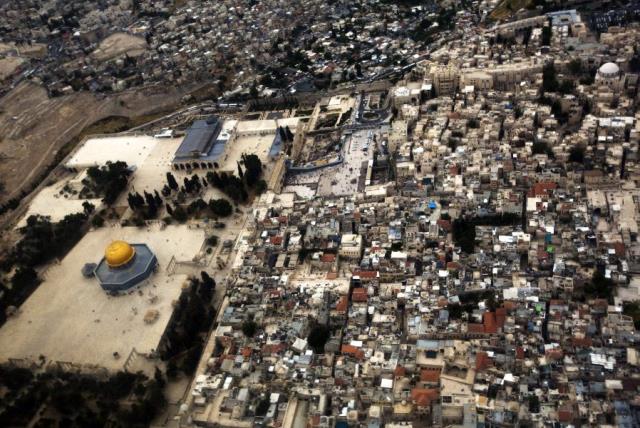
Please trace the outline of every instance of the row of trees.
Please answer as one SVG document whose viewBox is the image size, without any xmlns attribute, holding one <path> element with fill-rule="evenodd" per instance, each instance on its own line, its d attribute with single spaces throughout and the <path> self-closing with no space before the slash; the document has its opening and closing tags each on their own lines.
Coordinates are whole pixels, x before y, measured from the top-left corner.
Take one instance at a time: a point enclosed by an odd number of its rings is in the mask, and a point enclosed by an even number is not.
<svg viewBox="0 0 640 428">
<path fill-rule="evenodd" d="M 0 264 L 5 273 L 15 269 L 11 279 L 11 288 L 0 284 L 0 291 L 4 291 L 0 303 L 0 325 L 4 322 L 6 309 L 10 306 L 19 306 L 35 289 L 40 282 L 35 267 L 51 260 L 56 257 L 61 257 L 75 245 L 84 234 L 86 229 L 87 211 L 93 211 L 86 205 L 85 212 L 67 215 L 59 223 L 52 223 L 48 217 L 37 215 L 30 216 L 27 220 L 27 224 L 20 229 L 21 237 L 14 247 L 4 258 Z"/>
<path fill-rule="evenodd" d="M 169 360 L 167 372 L 170 377 L 174 377 L 178 369 L 188 374 L 193 373 L 199 360 L 202 348 L 202 337 L 210 328 L 214 318 L 215 312 L 212 305 L 216 284 L 214 279 L 209 276 L 206 272 L 202 271 L 200 278 L 192 278 L 190 286 L 181 293 L 170 324 L 165 335 L 161 356 L 165 360 Z"/>
<path fill-rule="evenodd" d="M 144 197 L 137 192 L 128 194 L 128 205 L 134 212 L 142 214 L 144 218 L 148 219 L 156 217 L 158 210 L 164 202 L 156 190 L 153 194 L 144 191 Z"/>
<path fill-rule="evenodd" d="M 103 200 L 106 205 L 112 205 L 123 190 L 126 188 L 131 172 L 126 162 L 118 161 L 116 162 L 107 162 L 106 166 L 98 167 L 91 167 L 87 169 L 87 174 L 88 178 L 84 179 L 83 183 L 93 194 L 103 196 Z"/>
<path fill-rule="evenodd" d="M 11 366 L 0 366 L 0 387 L 6 388 L 6 393 L 3 398 L 4 405 L 0 411 L 0 426 L 26 426 L 41 406 L 51 406 L 59 413 L 59 426 L 147 426 L 162 409 L 166 401 L 161 388 L 165 384 L 164 375 L 157 369 L 153 380 L 140 373 L 119 372 L 107 378 L 64 372 L 48 372 L 34 375 L 30 370 Z M 127 406 L 123 405 L 126 398 Z"/>
<path fill-rule="evenodd" d="M 207 173 L 207 180 L 213 186 L 219 189 L 233 200 L 235 203 L 244 202 L 248 199 L 249 191 L 255 190 L 258 194 L 266 190 L 266 183 L 261 178 L 263 170 L 263 166 L 258 156 L 254 154 L 242 155 L 242 160 L 238 164 L 238 173 L 239 177 L 225 172 L 219 173 L 216 171 L 211 171 Z"/>
</svg>

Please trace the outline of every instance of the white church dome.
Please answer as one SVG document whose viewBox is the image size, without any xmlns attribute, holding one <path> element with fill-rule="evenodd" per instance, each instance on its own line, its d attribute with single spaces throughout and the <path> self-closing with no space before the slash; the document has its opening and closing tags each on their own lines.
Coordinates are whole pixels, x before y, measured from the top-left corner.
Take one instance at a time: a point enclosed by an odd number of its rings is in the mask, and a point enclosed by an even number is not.
<svg viewBox="0 0 640 428">
<path fill-rule="evenodd" d="M 604 64 L 599 68 L 598 73 L 600 76 L 605 77 L 617 77 L 620 71 L 620 69 L 617 64 L 610 62 Z"/>
</svg>

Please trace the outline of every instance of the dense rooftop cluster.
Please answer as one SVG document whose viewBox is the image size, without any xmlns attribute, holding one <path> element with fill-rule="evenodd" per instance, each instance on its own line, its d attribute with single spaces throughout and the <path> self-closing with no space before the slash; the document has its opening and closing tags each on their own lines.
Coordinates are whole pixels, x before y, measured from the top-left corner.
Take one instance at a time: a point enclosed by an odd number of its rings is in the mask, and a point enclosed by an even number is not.
<svg viewBox="0 0 640 428">
<path fill-rule="evenodd" d="M 156 240 L 161 276 L 184 275 L 181 298 L 147 299 L 170 306 L 171 328 L 157 332 L 167 349 L 132 350 L 123 368 L 152 364 L 158 386 L 165 370 L 174 398 L 178 361 L 185 376 L 196 372 L 182 399 L 154 424 L 169 426 L 319 428 L 640 426 L 640 242 L 640 157 L 640 31 L 638 2 L 626 2 L 625 13 L 607 4 L 559 11 L 562 1 L 374 1 L 267 1 L 171 2 L 163 1 L 99 2 L 96 12 L 85 3 L 26 1 L 20 3 L 32 13 L 18 16 L 14 5 L 2 5 L 0 31 L 21 48 L 47 40 L 47 55 L 34 55 L 13 78 L 39 77 L 54 94 L 76 90 L 113 91 L 153 83 L 216 80 L 237 114 L 213 104 L 192 107 L 150 124 L 155 137 L 120 135 L 121 147 L 111 138 L 109 156 L 135 157 L 131 174 L 112 194 L 115 205 L 122 187 L 130 187 L 127 202 L 97 224 Z M 102 156 L 103 143 L 97 138 L 84 150 Z M 11 307 L 24 329 L 33 322 Z M 276 97 L 298 91 L 312 92 L 306 97 Z M 109 170 L 93 167 L 87 174 L 98 184 L 94 175 Z M 491 22 L 502 13 L 513 16 L 508 22 Z M 132 48 L 113 55 L 124 39 Z M 188 243 L 196 250 L 175 257 Z M 196 267 L 203 281 L 186 276 Z M 156 190 L 162 176 L 164 203 Z M 261 98 L 245 105 L 241 97 Z M 129 292 L 129 301 L 144 295 Z M 105 47 L 105 36 L 117 38 Z M 44 254 L 39 266 L 54 256 Z"/>
<path fill-rule="evenodd" d="M 425 46 L 443 31 L 453 30 L 454 15 L 465 6 L 433 3 L 372 1 L 353 2 L 308 0 L 303 2 L 271 1 L 266 2 L 246 1 L 199 2 L 147 1 L 104 0 L 98 3 L 31 0 L 23 2 L 7 2 L 0 9 L 0 32 L 6 44 L 3 55 L 27 59 L 5 77 L 12 86 L 24 79 L 35 79 L 45 84 L 52 96 L 82 90 L 110 92 L 165 82 L 175 85 L 182 85 L 196 81 L 213 81 L 220 88 L 248 94 L 251 87 L 287 91 L 293 84 L 296 90 L 313 90 L 346 81 L 369 78 L 409 63 L 425 51 Z"/>
<path fill-rule="evenodd" d="M 390 150 L 389 181 L 370 179 L 355 195 L 302 197 L 289 193 L 265 195 L 254 207 L 253 223 L 242 241 L 215 331 L 215 347 L 193 390 L 190 415 L 195 424 L 205 426 L 364 426 L 540 426 L 548 423 L 633 426 L 638 423 L 638 350 L 640 247 L 638 240 L 638 149 L 640 126 L 636 112 L 638 27 L 614 28 L 596 38 L 584 24 L 578 11 L 564 11 L 540 17 L 529 17 L 484 31 L 466 25 L 464 38 L 433 52 L 389 91 L 394 116 L 391 124 L 371 125 L 384 131 L 369 169 L 379 169 L 383 151 Z M 311 179 L 298 174 L 293 191 Z"/>
</svg>

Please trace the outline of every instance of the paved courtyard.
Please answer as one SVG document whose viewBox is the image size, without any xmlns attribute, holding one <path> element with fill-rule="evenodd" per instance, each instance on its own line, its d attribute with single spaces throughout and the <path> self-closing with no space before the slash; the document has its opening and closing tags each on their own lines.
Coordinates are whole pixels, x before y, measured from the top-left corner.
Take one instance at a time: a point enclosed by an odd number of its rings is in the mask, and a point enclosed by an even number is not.
<svg viewBox="0 0 640 428">
<path fill-rule="evenodd" d="M 0 361 L 28 358 L 37 361 L 41 354 L 49 361 L 69 362 L 80 365 L 96 365 L 112 370 L 120 370 L 133 349 L 140 353 L 150 353 L 156 348 L 173 312 L 173 303 L 178 297 L 188 275 L 182 274 L 169 275 L 166 268 L 173 255 L 179 261 L 189 261 L 201 250 L 205 233 L 199 229 L 191 229 L 185 226 L 169 226 L 160 231 L 157 227 L 147 228 L 103 228 L 88 233 L 59 264 L 50 266 L 44 274 L 44 281 L 22 306 L 18 314 L 8 320 L 0 331 Z M 133 243 L 146 243 L 156 255 L 159 265 L 156 273 L 137 289 L 125 295 L 114 297 L 104 292 L 95 278 L 85 278 L 80 270 L 87 261 L 97 263 L 102 257 L 105 248 L 111 241 L 121 239 Z M 149 309 L 158 310 L 159 318 L 149 325 L 143 319 Z M 119 358 L 113 357 L 116 352 Z"/>
</svg>

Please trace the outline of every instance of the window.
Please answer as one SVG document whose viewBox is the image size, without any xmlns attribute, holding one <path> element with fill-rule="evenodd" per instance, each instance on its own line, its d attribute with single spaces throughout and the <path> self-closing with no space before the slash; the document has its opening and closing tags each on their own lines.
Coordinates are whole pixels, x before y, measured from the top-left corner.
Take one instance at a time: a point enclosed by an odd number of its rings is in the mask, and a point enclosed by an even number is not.
<svg viewBox="0 0 640 428">
<path fill-rule="evenodd" d="M 442 403 L 451 403 L 452 401 L 452 400 L 451 396 L 442 396 Z"/>
</svg>

